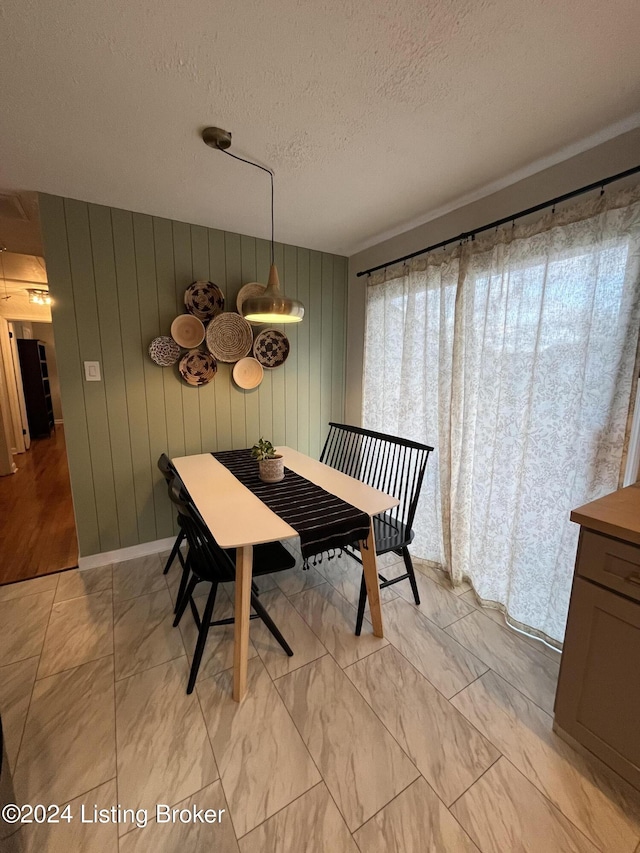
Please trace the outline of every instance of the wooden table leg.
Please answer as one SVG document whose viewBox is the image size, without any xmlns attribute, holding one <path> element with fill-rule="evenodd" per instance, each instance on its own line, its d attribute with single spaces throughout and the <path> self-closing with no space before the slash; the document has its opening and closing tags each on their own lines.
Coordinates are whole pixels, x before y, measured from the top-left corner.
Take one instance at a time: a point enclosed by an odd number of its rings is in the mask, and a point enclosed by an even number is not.
<svg viewBox="0 0 640 853">
<path fill-rule="evenodd" d="M 239 703 L 246 695 L 250 617 L 252 573 L 253 546 L 249 545 L 237 549 L 236 556 L 235 603 L 234 628 L 234 662 L 233 699 Z"/>
<path fill-rule="evenodd" d="M 359 543 L 366 587 L 370 610 L 370 614 L 374 636 L 383 637 L 382 611 L 381 610 L 379 585 L 376 556 L 375 542 L 373 530 L 373 522 L 371 522 L 370 530 L 367 540 Z"/>
</svg>

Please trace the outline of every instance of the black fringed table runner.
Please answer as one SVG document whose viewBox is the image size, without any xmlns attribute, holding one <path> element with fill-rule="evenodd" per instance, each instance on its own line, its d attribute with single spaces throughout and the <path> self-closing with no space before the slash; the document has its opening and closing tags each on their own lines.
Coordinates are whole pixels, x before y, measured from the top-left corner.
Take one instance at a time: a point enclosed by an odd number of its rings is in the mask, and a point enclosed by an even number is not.
<svg viewBox="0 0 640 853">
<path fill-rule="evenodd" d="M 213 457 L 230 470 L 233 475 L 269 508 L 293 528 L 300 536 L 302 555 L 306 565 L 309 558 L 330 550 L 344 547 L 366 539 L 370 529 L 370 520 L 367 514 L 287 468 L 284 479 L 277 483 L 263 483 L 258 477 L 258 465 L 250 450 L 212 452 Z"/>
</svg>

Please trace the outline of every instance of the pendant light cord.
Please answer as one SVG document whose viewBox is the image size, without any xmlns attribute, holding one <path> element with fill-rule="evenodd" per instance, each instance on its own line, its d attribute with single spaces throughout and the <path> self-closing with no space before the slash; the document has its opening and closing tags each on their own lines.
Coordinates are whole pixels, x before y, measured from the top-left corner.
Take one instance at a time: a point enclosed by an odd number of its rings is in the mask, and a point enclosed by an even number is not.
<svg viewBox="0 0 640 853">
<path fill-rule="evenodd" d="M 274 251 L 274 178 L 273 171 L 268 168 L 234 154 L 223 148 L 218 148 L 225 154 L 235 159 L 253 166 L 269 174 L 271 185 L 271 264 L 275 264 Z"/>
</svg>

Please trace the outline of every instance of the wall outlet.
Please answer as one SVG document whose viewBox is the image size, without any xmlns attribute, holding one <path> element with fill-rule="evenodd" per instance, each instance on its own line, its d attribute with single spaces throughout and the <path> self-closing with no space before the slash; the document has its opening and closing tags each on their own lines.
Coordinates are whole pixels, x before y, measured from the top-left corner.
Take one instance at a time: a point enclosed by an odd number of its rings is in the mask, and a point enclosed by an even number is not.
<svg viewBox="0 0 640 853">
<path fill-rule="evenodd" d="M 84 361 L 85 379 L 87 381 L 101 381 L 100 363 L 96 361 Z"/>
</svg>

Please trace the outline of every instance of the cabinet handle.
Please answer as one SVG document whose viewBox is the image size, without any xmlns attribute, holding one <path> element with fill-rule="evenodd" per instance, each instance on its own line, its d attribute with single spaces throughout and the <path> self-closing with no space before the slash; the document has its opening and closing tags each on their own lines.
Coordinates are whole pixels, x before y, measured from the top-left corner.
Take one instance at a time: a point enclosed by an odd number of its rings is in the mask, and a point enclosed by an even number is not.
<svg viewBox="0 0 640 853">
<path fill-rule="evenodd" d="M 631 583 L 638 585 L 640 585 L 640 573 L 636 572 L 634 572 L 626 577 L 626 580 Z"/>
</svg>

